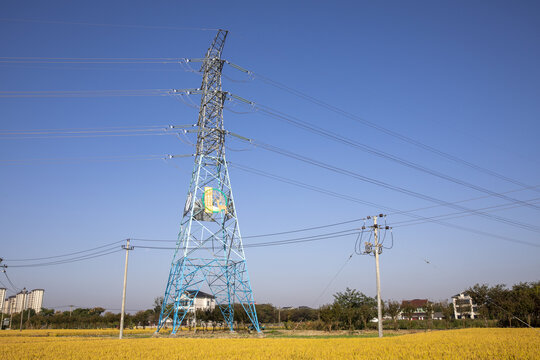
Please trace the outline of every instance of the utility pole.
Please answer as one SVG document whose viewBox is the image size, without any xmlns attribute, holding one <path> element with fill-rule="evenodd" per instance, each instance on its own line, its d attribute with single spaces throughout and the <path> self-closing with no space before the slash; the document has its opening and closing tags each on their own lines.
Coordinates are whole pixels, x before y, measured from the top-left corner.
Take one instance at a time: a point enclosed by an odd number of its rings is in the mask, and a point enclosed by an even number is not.
<svg viewBox="0 0 540 360">
<path fill-rule="evenodd" d="M 23 322 L 24 310 L 26 299 L 26 288 L 23 288 L 22 292 L 23 296 L 23 300 L 22 301 L 23 303 L 21 308 L 20 321 L 20 329 L 19 329 L 22 333 L 22 326 Z"/>
<path fill-rule="evenodd" d="M 380 245 L 378 239 L 378 235 L 377 216 L 374 216 L 373 220 L 374 224 L 374 236 L 375 248 L 374 253 L 375 251 L 376 275 L 377 296 L 378 318 L 378 336 L 383 337 L 382 311 L 381 301 L 380 280 L 379 257 L 379 247 Z"/>
<path fill-rule="evenodd" d="M 374 239 L 373 243 L 369 242 L 365 242 L 365 249 L 363 254 L 370 255 L 374 255 L 375 259 L 376 269 L 376 278 L 377 300 L 378 322 L 378 336 L 383 338 L 383 329 L 382 306 L 381 293 L 380 276 L 380 272 L 379 255 L 381 255 L 384 241 L 386 237 L 386 232 L 382 242 L 380 239 L 380 229 L 385 231 L 392 229 L 388 226 L 378 224 L 378 220 L 387 216 L 383 214 L 373 216 L 368 216 L 367 219 L 373 219 L 373 225 L 368 227 L 373 229 Z M 392 237 L 392 247 L 393 245 L 393 235 Z M 361 229 L 365 229 L 364 225 Z"/>
<path fill-rule="evenodd" d="M 128 261 L 129 251 L 133 249 L 132 245 L 130 248 L 130 239 L 126 239 L 126 245 L 121 247 L 126 250 L 125 265 L 124 277 L 123 288 L 122 304 L 121 309 L 121 315 L 120 326 L 119 339 L 122 339 L 123 337 L 124 321 L 125 305 L 126 291 L 127 281 Z"/>
<path fill-rule="evenodd" d="M 1 315 L 0 326 L 0 330 L 3 330 L 4 316 L 3 308 L 1 309 L 0 310 Z M 0 258 L 0 266 L 3 260 L 3 258 Z M 2 300 L 4 300 L 3 298 Z"/>
</svg>

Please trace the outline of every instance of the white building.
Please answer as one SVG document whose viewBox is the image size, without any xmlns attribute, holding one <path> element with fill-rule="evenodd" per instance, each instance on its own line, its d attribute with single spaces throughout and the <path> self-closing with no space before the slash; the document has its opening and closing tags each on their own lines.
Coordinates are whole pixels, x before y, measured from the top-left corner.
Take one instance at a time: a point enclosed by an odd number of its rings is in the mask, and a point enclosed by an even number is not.
<svg viewBox="0 0 540 360">
<path fill-rule="evenodd" d="M 4 288 L 0 288 L 0 312 L 4 313 L 4 307 L 5 301 L 6 289 Z"/>
<path fill-rule="evenodd" d="M 199 310 L 214 310 L 216 303 L 215 298 L 213 295 L 200 291 L 197 293 L 196 291 L 188 290 L 181 296 L 181 303 L 183 306 L 187 306 L 192 298 L 193 300 L 193 303 L 189 311 L 193 313 Z M 194 299 L 193 298 L 196 295 Z"/>
<path fill-rule="evenodd" d="M 44 289 L 33 289 L 28 295 L 26 307 L 26 309 L 33 309 L 38 314 L 41 310 L 43 301 Z"/>
<path fill-rule="evenodd" d="M 454 315 L 456 319 L 460 319 L 465 318 L 475 319 L 478 315 L 478 311 L 477 306 L 469 295 L 465 295 L 463 292 L 452 297 L 452 301 L 454 310 Z"/>
<path fill-rule="evenodd" d="M 17 294 L 16 293 L 15 302 L 15 307 L 13 313 L 19 313 L 26 309 L 27 301 L 27 297 L 28 293 L 22 291 Z"/>
<path fill-rule="evenodd" d="M 23 310 L 32 309 L 37 313 L 41 311 L 43 301 L 44 289 L 35 289 L 29 292 L 24 292 L 22 291 L 15 295 L 5 299 L 5 295 L 6 289 L 2 288 L 0 291 L 0 305 L 1 303 L 0 310 L 1 312 L 8 315 L 12 314 L 19 313 Z"/>
<path fill-rule="evenodd" d="M 5 302 L 4 304 L 3 313 L 10 315 L 10 314 L 14 313 L 15 305 L 16 301 L 16 297 L 14 296 L 10 296 Z"/>
</svg>

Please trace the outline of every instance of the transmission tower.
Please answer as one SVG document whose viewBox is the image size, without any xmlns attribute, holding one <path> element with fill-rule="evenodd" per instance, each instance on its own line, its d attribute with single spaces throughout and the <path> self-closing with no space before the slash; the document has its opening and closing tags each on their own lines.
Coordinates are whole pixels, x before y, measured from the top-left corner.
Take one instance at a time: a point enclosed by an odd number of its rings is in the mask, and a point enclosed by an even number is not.
<svg viewBox="0 0 540 360">
<path fill-rule="evenodd" d="M 221 56 L 227 34 L 226 30 L 219 30 L 202 62 L 201 70 L 203 78 L 200 90 L 201 98 L 198 121 L 195 163 L 184 209 L 177 245 L 172 262 L 163 302 L 157 332 L 161 330 L 168 319 L 172 319 L 172 334 L 176 333 L 187 314 L 194 311 L 194 300 L 203 289 L 212 294 L 230 330 L 234 332 L 234 303 L 239 303 L 246 312 L 256 331 L 260 332 L 253 294 L 249 280 L 246 262 L 225 155 L 224 143 L 226 132 L 223 126 L 223 107 L 226 95 L 221 86 L 221 77 L 224 61 Z"/>
</svg>

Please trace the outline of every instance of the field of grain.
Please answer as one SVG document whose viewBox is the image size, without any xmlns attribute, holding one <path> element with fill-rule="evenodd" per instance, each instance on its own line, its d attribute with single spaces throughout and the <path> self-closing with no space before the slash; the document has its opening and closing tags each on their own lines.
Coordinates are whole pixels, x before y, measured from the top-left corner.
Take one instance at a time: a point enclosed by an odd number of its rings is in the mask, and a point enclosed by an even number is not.
<svg viewBox="0 0 540 360">
<path fill-rule="evenodd" d="M 108 336 L 107 330 L 90 330 L 86 331 L 64 330 L 5 331 L 0 332 L 0 358 L 5 359 L 203 359 L 382 359 L 540 359 L 540 331 L 533 329 L 499 329 L 469 329 L 420 333 L 383 338 L 230 338 L 168 338 L 134 337 L 121 340 Z"/>
</svg>

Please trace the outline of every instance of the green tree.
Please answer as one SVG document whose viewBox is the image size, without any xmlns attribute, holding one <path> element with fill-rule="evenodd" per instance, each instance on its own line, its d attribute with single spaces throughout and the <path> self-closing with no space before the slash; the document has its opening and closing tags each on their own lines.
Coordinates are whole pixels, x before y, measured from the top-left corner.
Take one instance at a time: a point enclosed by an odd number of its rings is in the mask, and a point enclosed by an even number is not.
<svg viewBox="0 0 540 360">
<path fill-rule="evenodd" d="M 358 323 L 362 324 L 365 329 L 367 326 L 367 322 L 372 319 L 375 315 L 376 300 L 356 290 L 348 288 L 343 292 L 339 292 L 334 295 L 334 304 L 337 304 L 341 310 L 341 321 L 348 327 L 350 331 L 353 331 Z"/>
<path fill-rule="evenodd" d="M 454 308 L 452 303 L 442 303 L 440 304 L 441 308 L 441 311 L 445 320 L 445 327 L 448 329 L 449 322 L 454 318 Z"/>
<path fill-rule="evenodd" d="M 398 330 L 398 326 L 397 319 L 401 311 L 399 302 L 390 300 L 387 302 L 386 309 L 386 314 L 390 316 L 392 319 L 393 324 L 395 330 Z"/>
<path fill-rule="evenodd" d="M 336 327 L 339 325 L 339 315 L 341 311 L 340 307 L 337 303 L 332 305 L 326 305 L 322 306 L 319 310 L 320 318 L 323 323 L 325 327 L 328 331 L 332 331 Z"/>
<path fill-rule="evenodd" d="M 516 304 L 514 308 L 516 317 L 523 319 L 526 319 L 528 326 L 531 326 L 531 321 L 533 317 L 535 311 L 535 307 L 534 288 L 531 284 L 524 282 L 516 284 L 512 288 L 511 295 L 514 302 Z"/>
<path fill-rule="evenodd" d="M 255 306 L 259 321 L 262 323 L 273 323 L 277 322 L 277 317 L 276 308 L 271 304 L 256 304 Z"/>
<path fill-rule="evenodd" d="M 479 315 L 484 321 L 485 326 L 487 326 L 487 321 L 490 316 L 490 313 L 488 305 L 489 301 L 489 289 L 488 285 L 484 284 L 482 285 L 476 284 L 472 287 L 471 287 L 464 292 L 468 295 L 473 299 L 473 301 L 477 306 Z"/>
<path fill-rule="evenodd" d="M 416 309 L 410 302 L 403 302 L 401 306 L 401 310 L 405 317 L 407 317 L 410 322 L 412 319 L 413 314 L 415 313 Z"/>
<path fill-rule="evenodd" d="M 429 301 L 428 301 L 425 306 L 426 317 L 427 319 L 428 328 L 431 329 L 433 328 L 433 322 L 434 304 Z"/>
</svg>

